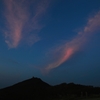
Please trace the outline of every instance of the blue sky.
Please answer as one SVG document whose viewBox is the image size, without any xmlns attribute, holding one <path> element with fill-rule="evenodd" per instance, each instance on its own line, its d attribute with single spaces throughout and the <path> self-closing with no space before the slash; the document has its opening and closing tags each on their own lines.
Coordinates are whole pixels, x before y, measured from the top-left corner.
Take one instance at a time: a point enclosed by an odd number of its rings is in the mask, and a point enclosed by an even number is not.
<svg viewBox="0 0 100 100">
<path fill-rule="evenodd" d="M 89 85 L 100 86 L 100 79 L 99 81 L 100 73 L 99 74 L 100 66 L 100 37 L 100 0 L 53 0 L 30 0 L 32 1 L 25 0 L 19 1 L 21 0 L 11 0 L 7 1 L 5 0 L 1 0 L 0 3 L 0 46 L 1 44 L 0 53 L 0 88 L 6 87 L 26 79 L 30 78 L 34 76 L 40 78 L 46 82 L 52 85 L 58 84 L 64 82 L 68 83 L 72 82 L 80 84 Z"/>
</svg>

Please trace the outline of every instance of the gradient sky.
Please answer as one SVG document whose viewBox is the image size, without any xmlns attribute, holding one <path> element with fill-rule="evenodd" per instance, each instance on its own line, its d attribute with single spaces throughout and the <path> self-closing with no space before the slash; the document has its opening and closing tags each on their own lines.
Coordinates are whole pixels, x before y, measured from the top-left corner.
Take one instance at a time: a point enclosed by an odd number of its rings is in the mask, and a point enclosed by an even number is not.
<svg viewBox="0 0 100 100">
<path fill-rule="evenodd" d="M 52 85 L 55 85 L 64 82 L 68 83 L 73 82 L 77 84 L 100 86 L 100 29 L 100 0 L 1 0 L 0 3 L 0 60 L 0 88 L 6 87 L 21 81 L 25 80 L 34 76 L 40 78 L 44 81 Z"/>
</svg>

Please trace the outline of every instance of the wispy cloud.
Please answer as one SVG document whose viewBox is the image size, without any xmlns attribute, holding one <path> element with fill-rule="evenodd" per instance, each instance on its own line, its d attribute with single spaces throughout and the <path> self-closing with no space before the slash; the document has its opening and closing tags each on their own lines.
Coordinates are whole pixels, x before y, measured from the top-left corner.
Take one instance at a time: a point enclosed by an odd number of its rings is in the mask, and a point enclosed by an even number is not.
<svg viewBox="0 0 100 100">
<path fill-rule="evenodd" d="M 5 42 L 8 44 L 9 48 L 16 48 L 18 46 L 22 39 L 28 38 L 26 39 L 29 40 L 29 44 L 31 40 L 31 44 L 33 44 L 38 41 L 40 40 L 39 36 L 35 34 L 43 27 L 40 24 L 40 20 L 43 15 L 48 7 L 49 3 L 48 0 L 47 1 L 45 0 L 41 0 L 38 2 L 35 1 L 37 0 L 29 0 L 31 1 L 27 0 L 8 0 L 10 1 L 4 0 L 5 8 L 5 13 L 4 15 L 6 19 L 6 30 L 4 34 L 5 34 Z"/>
<path fill-rule="evenodd" d="M 100 30 L 100 11 L 93 16 L 94 17 L 89 18 L 87 23 L 86 26 L 84 26 L 83 30 L 79 31 L 76 37 L 75 37 L 71 40 L 67 42 L 66 43 L 61 45 L 53 50 L 52 51 L 53 56 L 50 58 L 55 60 L 52 61 L 48 63 L 44 69 L 45 72 L 47 72 L 51 70 L 52 69 L 56 68 L 66 61 L 74 54 L 83 47 L 84 44 L 86 44 L 90 37 L 92 35 L 96 33 L 96 31 Z"/>
</svg>

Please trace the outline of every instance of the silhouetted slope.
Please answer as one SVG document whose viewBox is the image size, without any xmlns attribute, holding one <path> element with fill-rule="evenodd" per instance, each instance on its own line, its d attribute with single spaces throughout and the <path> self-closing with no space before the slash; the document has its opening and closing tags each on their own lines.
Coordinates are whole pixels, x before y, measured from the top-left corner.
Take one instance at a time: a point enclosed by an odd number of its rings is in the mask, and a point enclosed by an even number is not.
<svg viewBox="0 0 100 100">
<path fill-rule="evenodd" d="M 34 100 L 33 99 L 45 98 L 44 94 L 45 96 L 47 89 L 48 88 L 52 87 L 48 84 L 44 82 L 40 79 L 38 78 L 34 78 L 34 77 L 30 79 L 29 79 L 14 85 L 0 90 L 0 97 L 3 99 L 0 99 L 0 100 L 4 99 L 3 98 L 8 100 L 9 97 L 9 99 L 20 100 L 32 100 L 30 99 Z"/>
<path fill-rule="evenodd" d="M 68 97 L 69 96 L 70 97 L 74 95 L 76 97 L 84 97 L 88 96 L 89 97 L 95 95 L 100 95 L 100 87 L 87 86 L 78 84 L 71 83 L 67 84 L 66 83 L 62 83 L 62 84 L 54 86 L 53 89 L 53 94 L 57 95 L 59 97 Z"/>
<path fill-rule="evenodd" d="M 7 99 L 12 100 L 52 100 L 56 98 L 58 100 L 60 100 L 60 98 L 69 98 L 74 96 L 74 98 L 80 97 L 84 97 L 89 96 L 96 95 L 100 94 L 100 89 L 99 87 L 87 86 L 71 83 L 68 84 L 64 83 L 54 86 L 50 86 L 50 85 L 44 82 L 40 79 L 38 78 L 34 78 L 33 76 L 33 78 L 26 80 L 22 82 L 18 83 L 14 85 L 0 90 L 0 100 L 9 100 Z"/>
</svg>

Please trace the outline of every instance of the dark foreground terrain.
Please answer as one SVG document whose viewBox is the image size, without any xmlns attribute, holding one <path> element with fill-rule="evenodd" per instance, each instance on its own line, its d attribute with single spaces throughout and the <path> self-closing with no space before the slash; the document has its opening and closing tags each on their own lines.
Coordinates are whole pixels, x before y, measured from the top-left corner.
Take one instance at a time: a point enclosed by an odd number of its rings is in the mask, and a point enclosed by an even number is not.
<svg viewBox="0 0 100 100">
<path fill-rule="evenodd" d="M 2 89 L 0 89 L 0 100 L 100 100 L 100 87 L 87 86 L 71 83 L 67 84 L 65 83 L 59 84 L 61 85 L 52 86 L 44 82 L 40 79 L 38 78 L 34 78 L 34 77 L 32 78 L 16 84 L 12 86 Z"/>
</svg>

